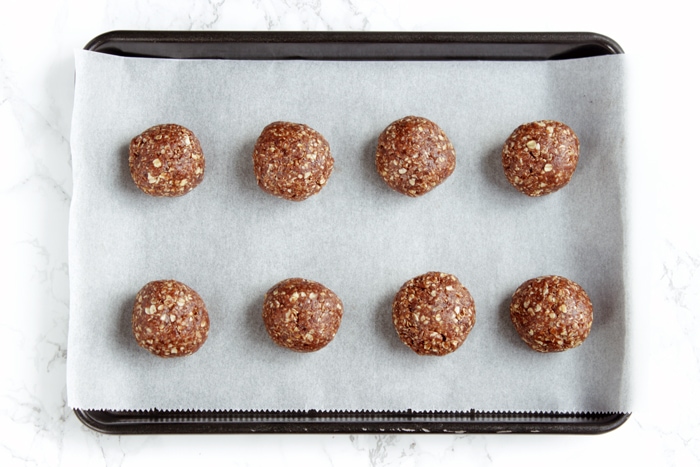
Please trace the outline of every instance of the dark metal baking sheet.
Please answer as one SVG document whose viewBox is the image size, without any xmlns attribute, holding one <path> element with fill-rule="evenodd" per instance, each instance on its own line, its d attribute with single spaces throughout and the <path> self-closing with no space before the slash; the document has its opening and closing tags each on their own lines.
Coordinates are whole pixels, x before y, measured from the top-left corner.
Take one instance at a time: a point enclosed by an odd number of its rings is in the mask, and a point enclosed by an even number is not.
<svg viewBox="0 0 700 467">
<path fill-rule="evenodd" d="M 113 31 L 96 37 L 84 47 L 88 50 L 122 56 L 188 59 L 269 59 L 350 60 L 551 60 L 578 58 L 623 53 L 622 48 L 610 38 L 595 33 L 482 33 L 370 32 L 223 32 Z"/>
<path fill-rule="evenodd" d="M 114 31 L 97 36 L 85 46 L 86 50 L 122 56 L 184 59 L 367 60 L 559 60 L 624 53 L 622 48 L 610 38 L 595 33 L 438 33 L 416 32 L 264 32 Z M 97 431 L 112 434 L 195 433 L 534 433 L 597 434 L 609 432 L 623 424 L 630 417 L 629 413 L 574 413 L 444 412 L 314 411 L 128 411 L 75 409 L 74 413 L 85 425 Z"/>
<path fill-rule="evenodd" d="M 597 434 L 610 431 L 620 426 L 628 419 L 630 414 L 615 413 L 589 414 L 482 412 L 475 411 L 458 413 L 442 412 L 320 412 L 316 411 L 280 412 L 264 412 L 232 411 L 220 412 L 198 411 L 132 411 L 93 411 L 75 410 L 76 415 L 87 426 L 97 431 L 110 434 L 201 433 L 419 433 L 459 434 L 464 433 L 537 433 L 560 434 Z"/>
</svg>

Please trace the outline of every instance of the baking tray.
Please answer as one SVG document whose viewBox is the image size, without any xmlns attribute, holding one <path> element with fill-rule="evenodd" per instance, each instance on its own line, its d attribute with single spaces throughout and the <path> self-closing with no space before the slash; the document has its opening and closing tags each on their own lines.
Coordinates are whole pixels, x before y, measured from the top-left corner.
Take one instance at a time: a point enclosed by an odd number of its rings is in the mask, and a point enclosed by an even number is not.
<svg viewBox="0 0 700 467">
<path fill-rule="evenodd" d="M 120 56 L 184 59 L 291 60 L 560 60 L 624 53 L 622 48 L 610 38 L 594 33 L 518 33 L 340 32 L 238 32 L 114 31 L 97 36 L 85 46 L 86 50 Z M 629 417 L 630 413 L 562 413 L 468 412 L 360 411 L 158 411 L 73 410 L 79 420 L 91 429 L 110 434 L 207 433 L 532 433 L 597 434 L 609 432 L 623 424 Z"/>
</svg>

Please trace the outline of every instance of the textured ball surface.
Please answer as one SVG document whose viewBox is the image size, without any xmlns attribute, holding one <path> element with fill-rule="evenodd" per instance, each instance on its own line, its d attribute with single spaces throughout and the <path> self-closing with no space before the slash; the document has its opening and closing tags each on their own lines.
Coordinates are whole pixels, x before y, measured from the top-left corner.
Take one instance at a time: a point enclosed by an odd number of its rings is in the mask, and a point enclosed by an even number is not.
<svg viewBox="0 0 700 467">
<path fill-rule="evenodd" d="M 542 120 L 521 125 L 515 129 L 505 143 L 502 150 L 502 163 L 505 174 L 508 180 L 517 190 L 531 197 L 543 196 L 555 192 L 569 183 L 577 166 L 579 155 L 580 142 L 577 136 L 571 128 L 564 124 L 553 120 Z"/>
<path fill-rule="evenodd" d="M 131 176 L 137 186 L 144 192 L 152 196 L 165 197 L 172 197 L 181 196 L 189 192 L 201 183 L 204 177 L 205 161 L 201 146 L 199 141 L 192 131 L 182 126 L 175 124 L 164 124 L 151 127 L 131 140 L 129 151 L 129 163 Z"/>
<path fill-rule="evenodd" d="M 190 355 L 199 350 L 208 337 L 210 322 L 207 310 L 202 299 L 193 289 L 182 283 L 174 280 L 161 280 L 148 283 L 137 293 L 132 312 L 132 330 L 138 344 L 159 357 L 180 357 Z"/>
<path fill-rule="evenodd" d="M 539 277 L 525 282 L 513 294 L 510 306 L 510 316 L 516 330 L 522 339 L 533 349 L 540 352 L 558 352 L 574 348 L 582 344 L 590 332 L 593 320 L 593 306 L 587 294 L 580 285 L 564 277 L 551 275 Z"/>
<path fill-rule="evenodd" d="M 406 282 L 396 294 L 392 308 L 393 323 L 400 339 L 417 354 L 442 356 L 455 351 L 462 345 L 475 324 L 476 312 L 472 296 L 454 275 L 437 272 L 429 272 Z"/>
<path fill-rule="evenodd" d="M 253 153 L 254 171 L 258 186 L 267 193 L 292 201 L 301 201 L 320 192 L 327 182 L 333 170 L 334 162 L 328 142 L 320 133 L 306 125 L 287 122 L 274 122 L 265 127 L 256 142 Z"/>
<path fill-rule="evenodd" d="M 291 278 L 280 282 L 274 286 L 265 294 L 262 317 L 268 333 L 274 342 L 283 347 L 300 352 L 313 352 L 321 349 L 330 343 L 335 336 L 340 326 L 343 314 L 343 304 L 336 294 L 320 283 L 299 278 Z"/>
<path fill-rule="evenodd" d="M 403 194 L 413 197 L 422 196 L 441 184 L 453 173 L 456 163 L 456 154 L 452 144 L 442 129 L 432 121 L 421 117 L 407 116 L 390 124 L 379 136 L 375 160 L 377 171 L 385 182 L 393 189 Z"/>
</svg>

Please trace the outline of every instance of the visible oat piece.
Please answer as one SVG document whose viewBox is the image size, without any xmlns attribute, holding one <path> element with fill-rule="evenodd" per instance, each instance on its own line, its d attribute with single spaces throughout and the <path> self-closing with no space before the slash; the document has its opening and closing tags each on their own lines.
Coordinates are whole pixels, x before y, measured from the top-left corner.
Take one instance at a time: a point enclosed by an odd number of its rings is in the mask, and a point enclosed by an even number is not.
<svg viewBox="0 0 700 467">
<path fill-rule="evenodd" d="M 322 135 L 307 125 L 287 122 L 274 122 L 265 127 L 256 142 L 253 153 L 254 171 L 258 186 L 265 191 L 275 196 L 294 201 L 302 201 L 319 192 L 326 184 L 333 170 L 334 160 L 331 154 L 329 144 Z"/>
<path fill-rule="evenodd" d="M 205 161 L 201 146 L 199 141 L 192 131 L 182 126 L 175 124 L 164 124 L 151 127 L 131 140 L 129 151 L 129 165 L 132 178 L 138 187 L 144 192 L 152 196 L 167 197 L 174 197 L 184 195 L 200 184 L 204 177 Z"/>
<path fill-rule="evenodd" d="M 517 189 L 528 196 L 535 197 L 553 193 L 568 184 L 576 168 L 579 157 L 579 139 L 572 129 L 563 123 L 551 120 L 542 120 L 521 125 L 515 129 L 505 143 L 502 150 L 502 163 L 505 174 L 509 182 Z"/>
<path fill-rule="evenodd" d="M 510 306 L 511 319 L 520 337 L 533 349 L 540 352 L 555 352 L 567 350 L 581 345 L 590 333 L 593 320 L 593 308 L 589 297 L 580 285 L 564 277 L 551 275 L 539 277 L 525 282 L 514 292 Z"/>
<path fill-rule="evenodd" d="M 407 116 L 390 124 L 379 136 L 375 161 L 377 170 L 380 175 L 391 188 L 403 194 L 413 197 L 424 195 L 446 180 L 455 171 L 456 157 L 454 148 L 444 131 L 436 124 L 429 120 L 421 117 Z"/>
<path fill-rule="evenodd" d="M 210 322 L 207 310 L 202 299 L 193 289 L 182 283 L 174 280 L 161 280 L 148 283 L 137 293 L 132 312 L 132 330 L 138 344 L 159 357 L 180 357 L 190 355 L 197 351 L 204 343 L 208 337 Z"/>
<path fill-rule="evenodd" d="M 336 294 L 321 284 L 316 282 L 299 278 L 289 278 L 275 285 L 265 294 L 262 317 L 267 330 L 273 341 L 279 345 L 300 352 L 313 352 L 325 347 L 335 336 L 340 326 L 343 313 L 343 304 Z"/>
<path fill-rule="evenodd" d="M 463 344 L 475 323 L 476 313 L 473 299 L 467 288 L 463 286 L 454 275 L 437 272 L 429 272 L 406 282 L 395 296 L 392 308 L 393 323 L 400 338 L 406 345 L 420 355 L 434 355 L 441 356 L 455 351 Z"/>
</svg>

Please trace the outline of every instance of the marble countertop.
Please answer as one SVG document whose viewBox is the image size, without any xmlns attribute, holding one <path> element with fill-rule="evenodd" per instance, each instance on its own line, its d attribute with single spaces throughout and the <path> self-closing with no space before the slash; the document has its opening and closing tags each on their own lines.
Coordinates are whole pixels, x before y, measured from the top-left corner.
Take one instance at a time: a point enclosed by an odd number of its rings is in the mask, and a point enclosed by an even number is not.
<svg viewBox="0 0 700 467">
<path fill-rule="evenodd" d="M 290 0 L 176 0 L 168 1 L 64 0 L 8 1 L 0 18 L 0 135 L 3 169 L 0 174 L 2 297 L 6 299 L 1 324 L 4 351 L 0 387 L 0 465 L 129 465 L 212 463 L 259 465 L 304 461 L 324 465 L 508 465 L 532 465 L 556 459 L 571 465 L 610 465 L 614 463 L 680 466 L 700 465 L 700 279 L 700 225 L 694 212 L 700 189 L 695 179 L 700 170 L 700 154 L 694 141 L 700 97 L 694 66 L 686 57 L 694 57 L 698 44 L 688 2 L 673 0 L 664 3 L 662 11 L 636 12 L 634 22 L 616 2 L 591 0 L 573 13 L 556 1 L 498 2 L 466 8 L 456 1 Z M 648 268 L 636 275 L 648 285 L 640 315 L 645 325 L 642 373 L 638 400 L 630 420 L 612 433 L 593 436 L 535 435 L 243 435 L 117 436 L 99 434 L 83 426 L 66 404 L 66 367 L 69 296 L 67 229 L 72 187 L 70 140 L 75 51 L 99 34 L 116 29 L 220 30 L 453 31 L 593 31 L 613 38 L 626 50 L 630 65 L 630 147 L 640 168 L 636 182 L 645 188 L 646 204 L 639 209 L 646 221 Z"/>
</svg>

